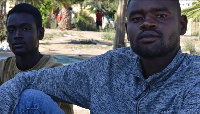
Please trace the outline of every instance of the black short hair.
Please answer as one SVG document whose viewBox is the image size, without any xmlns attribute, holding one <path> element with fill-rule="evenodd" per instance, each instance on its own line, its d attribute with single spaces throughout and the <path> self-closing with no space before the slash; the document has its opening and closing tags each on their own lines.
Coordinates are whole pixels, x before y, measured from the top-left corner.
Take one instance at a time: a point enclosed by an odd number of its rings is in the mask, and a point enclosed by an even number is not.
<svg viewBox="0 0 200 114">
<path fill-rule="evenodd" d="M 177 6 L 179 16 L 180 14 L 181 16 L 181 10 L 179 0 L 171 0 L 174 1 Z M 130 3 L 130 2 L 134 0 L 129 0 L 128 3 L 128 7 Z"/>
<path fill-rule="evenodd" d="M 11 14 L 18 13 L 27 13 L 32 15 L 35 21 L 37 28 L 38 29 L 42 27 L 42 17 L 40 11 L 35 7 L 29 4 L 25 3 L 20 3 L 22 4 L 19 4 L 15 6 L 8 12 L 7 18 L 8 20 L 8 18 Z M 7 24 L 7 19 L 6 22 Z"/>
</svg>

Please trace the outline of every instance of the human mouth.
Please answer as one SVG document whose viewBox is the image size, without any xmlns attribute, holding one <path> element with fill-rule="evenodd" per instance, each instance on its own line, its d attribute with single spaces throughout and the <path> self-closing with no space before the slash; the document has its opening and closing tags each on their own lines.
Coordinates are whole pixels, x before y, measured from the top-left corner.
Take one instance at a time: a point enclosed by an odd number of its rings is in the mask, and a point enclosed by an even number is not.
<svg viewBox="0 0 200 114">
<path fill-rule="evenodd" d="M 24 43 L 13 43 L 13 48 L 20 48 L 24 46 Z"/>
<path fill-rule="evenodd" d="M 145 43 L 150 43 L 154 42 L 159 39 L 159 37 L 152 35 L 147 35 L 143 37 L 138 41 Z"/>
<path fill-rule="evenodd" d="M 161 36 L 155 32 L 151 31 L 147 31 L 143 32 L 143 33 L 139 35 L 138 40 L 139 42 L 144 43 L 151 43 L 156 42 L 159 38 L 160 40 Z"/>
</svg>

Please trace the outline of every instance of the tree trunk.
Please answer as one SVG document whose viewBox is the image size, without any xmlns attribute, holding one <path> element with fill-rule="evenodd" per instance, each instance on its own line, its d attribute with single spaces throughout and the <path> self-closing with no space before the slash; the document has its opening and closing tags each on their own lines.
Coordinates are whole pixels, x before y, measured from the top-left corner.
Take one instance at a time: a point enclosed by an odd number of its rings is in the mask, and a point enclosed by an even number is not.
<svg viewBox="0 0 200 114">
<path fill-rule="evenodd" d="M 57 24 L 56 15 L 54 13 L 50 13 L 50 18 L 49 16 L 48 22 L 50 26 L 51 29 L 56 29 L 57 28 Z"/>
<path fill-rule="evenodd" d="M 125 39 L 125 18 L 127 6 L 127 0 L 119 0 L 118 10 L 117 13 L 116 28 L 115 40 L 113 49 L 120 48 L 125 46 L 124 37 Z"/>
<path fill-rule="evenodd" d="M 71 30 L 72 27 L 71 22 L 71 14 L 70 9 L 69 11 L 67 7 L 67 9 L 63 7 L 62 10 L 62 18 L 60 23 L 59 24 L 59 29 L 64 30 Z"/>
<path fill-rule="evenodd" d="M 3 3 L 3 13 L 5 17 L 6 14 L 6 6 L 7 0 L 3 0 L 5 1 L 1 3 Z"/>
<path fill-rule="evenodd" d="M 0 40 L 1 42 L 6 39 L 6 31 L 4 21 L 4 19 L 6 15 L 6 4 L 7 0 L 3 0 L 0 5 Z"/>
<path fill-rule="evenodd" d="M 4 29 L 3 28 L 3 22 L 4 18 L 3 11 L 3 1 L 0 5 L 0 30 Z"/>
<path fill-rule="evenodd" d="M 200 21 L 199 23 L 200 20 L 198 18 L 198 28 L 199 26 L 198 33 L 198 38 L 200 42 Z"/>
</svg>

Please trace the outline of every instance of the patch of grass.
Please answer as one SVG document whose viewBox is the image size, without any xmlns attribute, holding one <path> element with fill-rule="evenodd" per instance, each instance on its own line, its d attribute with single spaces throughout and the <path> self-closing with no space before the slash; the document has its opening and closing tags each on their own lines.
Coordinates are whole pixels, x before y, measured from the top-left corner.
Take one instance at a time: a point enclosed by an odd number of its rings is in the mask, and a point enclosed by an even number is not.
<svg viewBox="0 0 200 114">
<path fill-rule="evenodd" d="M 63 37 L 65 33 L 66 35 L 67 33 L 68 32 L 63 32 L 61 33 L 51 33 L 45 34 L 43 39 L 46 40 L 51 40 L 53 38 L 59 37 Z"/>
<path fill-rule="evenodd" d="M 102 39 L 104 39 L 106 41 L 114 41 L 115 37 L 115 31 L 110 31 L 102 33 L 102 37 L 101 35 Z"/>
<path fill-rule="evenodd" d="M 87 40 L 82 40 L 76 41 L 78 40 L 72 40 L 71 43 L 76 44 L 95 44 L 96 45 L 97 44 L 96 41 L 95 41 L 92 39 L 85 39 Z"/>
<path fill-rule="evenodd" d="M 46 40 L 50 40 L 54 37 L 53 34 L 45 34 L 43 39 Z"/>
<path fill-rule="evenodd" d="M 80 40 L 80 44 L 97 44 L 95 43 L 94 43 L 93 39 L 88 39 L 90 40 Z"/>
</svg>

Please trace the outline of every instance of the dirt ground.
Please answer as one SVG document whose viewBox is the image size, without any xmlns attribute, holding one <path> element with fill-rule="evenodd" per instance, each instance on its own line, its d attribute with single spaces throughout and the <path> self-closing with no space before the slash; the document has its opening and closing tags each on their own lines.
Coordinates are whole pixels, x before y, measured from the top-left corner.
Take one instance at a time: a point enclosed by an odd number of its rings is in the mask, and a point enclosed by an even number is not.
<svg viewBox="0 0 200 114">
<path fill-rule="evenodd" d="M 40 49 L 39 47 L 40 52 L 44 54 L 59 55 L 70 56 L 80 58 L 89 58 L 98 55 L 102 54 L 112 49 L 112 42 L 104 42 L 102 38 L 101 38 L 103 33 L 102 32 L 98 32 L 80 31 L 71 31 L 73 30 L 67 31 L 63 31 L 55 29 L 46 29 L 45 32 L 45 37 L 44 39 L 40 41 Z M 90 44 L 85 44 L 88 43 Z"/>
</svg>

